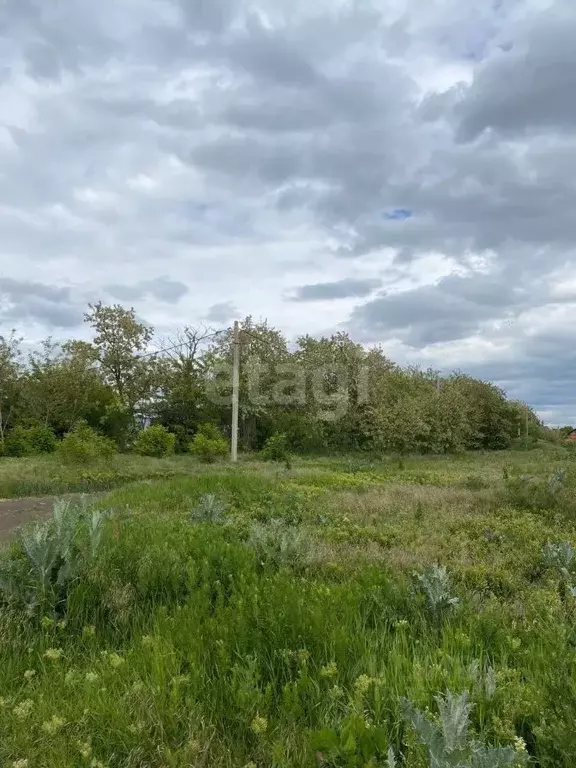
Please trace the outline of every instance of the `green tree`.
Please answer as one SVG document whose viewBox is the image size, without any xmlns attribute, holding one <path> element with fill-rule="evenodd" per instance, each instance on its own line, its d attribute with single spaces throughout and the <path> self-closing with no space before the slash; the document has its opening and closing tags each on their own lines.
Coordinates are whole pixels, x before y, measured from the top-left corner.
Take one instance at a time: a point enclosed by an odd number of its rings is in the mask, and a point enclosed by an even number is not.
<svg viewBox="0 0 576 768">
<path fill-rule="evenodd" d="M 119 305 L 107 306 L 100 302 L 89 305 L 89 310 L 85 315 L 85 320 L 92 328 L 95 334 L 92 344 L 103 379 L 113 390 L 122 404 L 134 413 L 137 405 L 150 400 L 157 383 L 157 367 L 154 359 L 146 356 L 146 351 L 153 337 L 154 332 L 152 328 L 137 320 L 134 308 L 126 309 Z"/>
<path fill-rule="evenodd" d="M 21 354 L 21 339 L 16 336 L 16 332 L 12 331 L 9 336 L 0 336 L 0 456 L 4 451 L 6 431 L 13 421 L 17 411 L 20 394 L 20 389 L 22 369 Z"/>
</svg>

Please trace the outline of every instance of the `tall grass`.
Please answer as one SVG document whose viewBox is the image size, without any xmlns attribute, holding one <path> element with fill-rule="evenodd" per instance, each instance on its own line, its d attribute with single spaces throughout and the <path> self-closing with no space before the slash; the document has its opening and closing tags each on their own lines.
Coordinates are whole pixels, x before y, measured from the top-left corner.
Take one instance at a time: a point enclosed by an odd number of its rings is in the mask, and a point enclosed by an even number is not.
<svg viewBox="0 0 576 768">
<path fill-rule="evenodd" d="M 498 765 L 473 761 L 475 755 L 527 757 L 543 768 L 576 764 L 576 736 L 572 727 L 576 713 L 576 601 L 564 587 L 575 565 L 567 542 L 574 541 L 573 523 L 556 510 L 546 514 L 503 505 L 499 488 L 492 495 L 454 483 L 429 492 L 399 479 L 361 488 L 333 482 L 331 474 L 350 475 L 343 463 L 341 469 L 320 467 L 310 484 L 293 483 L 298 471 L 280 476 L 251 469 L 233 474 L 217 471 L 116 490 L 97 504 L 110 513 L 98 523 L 97 546 L 90 545 L 92 510 L 67 508 L 73 528 L 60 551 L 74 552 L 74 568 L 46 603 L 25 606 L 15 592 L 3 593 L 0 622 L 0 766 L 154 768 L 194 766 L 278 768 L 400 765 L 412 768 L 434 765 L 420 729 L 436 724 L 439 703 L 466 701 L 466 731 L 452 756 L 463 765 Z M 17 538 L 0 563 L 0 582 L 13 567 L 21 570 L 23 591 L 37 578 Z M 60 541 L 58 518 L 42 528 L 49 540 Z M 489 461 L 475 465 L 474 472 L 489 477 L 494 469 Z M 466 478 L 470 468 L 452 469 L 447 462 L 441 472 Z M 59 584 L 59 570 L 44 573 L 48 584 Z"/>
</svg>

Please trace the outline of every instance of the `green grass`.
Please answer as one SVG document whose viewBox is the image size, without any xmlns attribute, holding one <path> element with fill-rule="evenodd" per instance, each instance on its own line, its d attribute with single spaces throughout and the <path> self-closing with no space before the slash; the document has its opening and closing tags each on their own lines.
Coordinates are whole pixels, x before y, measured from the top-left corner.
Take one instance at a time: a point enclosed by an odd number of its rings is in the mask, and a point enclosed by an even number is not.
<svg viewBox="0 0 576 768">
<path fill-rule="evenodd" d="M 571 500 L 576 488 L 572 453 L 545 450 L 447 458 L 369 460 L 355 457 L 298 460 L 292 470 L 248 461 L 237 467 L 202 467 L 189 459 L 145 460 L 120 457 L 122 470 L 133 482 L 98 499 L 97 507 L 111 512 L 94 559 L 84 558 L 59 585 L 50 580 L 42 605 L 28 607 L 25 589 L 4 602 L 0 624 L 0 765 L 38 767 L 183 768 L 187 766 L 281 768 L 384 766 L 389 746 L 407 768 L 427 767 L 426 751 L 402 716 L 400 697 L 434 713 L 436 693 L 469 691 L 473 702 L 470 736 L 488 745 L 525 744 L 533 764 L 546 768 L 576 765 L 576 599 L 569 593 L 572 577 L 544 565 L 541 552 L 547 542 L 576 541 L 576 519 Z M 414 575 L 437 563 L 448 567 L 450 596 L 459 598 L 457 605 L 432 610 Z M 226 507 L 223 525 L 189 521 L 205 494 L 214 494 Z M 49 464 L 20 461 L 22 479 L 35 470 L 48 480 Z M 548 478 L 559 468 L 567 472 L 563 489 L 548 494 Z M 534 476 L 530 499 L 513 481 L 522 475 Z M 18 469 L 0 463 L 0 483 L 10 483 Z M 9 550 L 13 568 L 23 568 L 23 554 L 15 545 Z M 77 539 L 80 554 L 86 546 L 84 532 Z"/>
</svg>

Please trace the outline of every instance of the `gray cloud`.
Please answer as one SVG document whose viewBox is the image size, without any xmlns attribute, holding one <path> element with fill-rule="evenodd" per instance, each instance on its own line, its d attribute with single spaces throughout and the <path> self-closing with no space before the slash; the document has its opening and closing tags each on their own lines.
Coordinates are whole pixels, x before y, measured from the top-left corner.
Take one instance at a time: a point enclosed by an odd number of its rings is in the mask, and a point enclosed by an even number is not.
<svg viewBox="0 0 576 768">
<path fill-rule="evenodd" d="M 573 43 L 576 36 L 576 15 L 573 9 L 567 12 L 546 14 L 508 51 L 503 52 L 481 68 L 472 85 L 465 93 L 456 110 L 459 119 L 458 138 L 467 141 L 475 138 L 483 131 L 490 128 L 503 134 L 518 134 L 534 128 L 570 130 L 576 129 L 576 101 L 568 96 L 576 91 L 576 48 Z"/>
<path fill-rule="evenodd" d="M 117 300 L 124 301 L 136 301 L 151 297 L 155 298 L 162 302 L 172 304 L 177 302 L 181 299 L 189 292 L 189 288 L 181 282 L 168 279 L 167 277 L 161 277 L 154 280 L 143 281 L 129 285 L 117 285 L 111 284 L 103 287 L 107 293 Z"/>
<path fill-rule="evenodd" d="M 72 299 L 70 289 L 61 287 L 26 281 L 20 281 L 7 278 L 0 278 L 0 319 L 4 322 L 10 322 L 19 323 L 24 320 L 41 323 L 50 328 L 59 328 L 64 329 L 76 327 L 82 321 L 82 311 L 79 305 Z"/>
<path fill-rule="evenodd" d="M 225 324 L 234 318 L 238 318 L 239 314 L 237 309 L 233 303 L 229 302 L 221 302 L 211 306 L 205 316 L 205 321 L 212 323 Z"/>
<path fill-rule="evenodd" d="M 536 288 L 531 295 L 525 290 L 492 275 L 477 275 L 466 277 L 452 275 L 442 279 L 435 285 L 428 285 L 379 297 L 357 307 L 350 318 L 350 328 L 366 339 L 394 336 L 412 347 L 419 347 L 464 338 L 473 334 L 487 321 L 505 319 L 543 299 Z"/>
<path fill-rule="evenodd" d="M 356 298 L 365 297 L 381 286 L 381 281 L 376 279 L 362 279 L 346 278 L 338 281 L 305 285 L 298 288 L 292 297 L 292 301 L 306 302 L 310 301 L 344 299 L 345 298 Z"/>
<path fill-rule="evenodd" d="M 353 284 L 358 267 L 396 259 L 382 286 L 388 292 L 360 305 L 344 323 L 364 338 L 379 341 L 395 336 L 423 354 L 425 346 L 462 339 L 495 321 L 513 318 L 550 301 L 549 284 L 576 265 L 576 115 L 574 104 L 576 10 L 569 0 L 500 2 L 436 0 L 425 5 L 344 0 L 311 4 L 295 0 L 130 0 L 90 4 L 83 0 L 58 4 L 29 0 L 6 0 L 0 6 L 0 255 L 4 277 L 0 288 L 2 320 L 72 331 L 81 320 L 81 296 L 57 285 L 89 286 L 88 293 L 133 303 L 160 328 L 193 322 L 198 303 L 185 286 L 194 286 L 214 323 L 226 323 L 250 302 L 256 315 L 280 316 L 290 334 L 318 328 L 321 322 L 307 298 L 367 297 L 372 288 Z M 485 372 L 544 404 L 569 396 L 567 385 L 547 385 L 530 361 L 568 355 L 568 341 L 550 331 L 537 350 L 514 338 L 508 365 L 486 362 Z M 396 279 L 432 281 L 423 271 L 431 252 L 468 269 L 467 277 L 446 276 L 436 284 L 400 291 Z M 297 312 L 285 286 L 307 282 L 303 274 L 311 262 L 325 271 L 324 283 L 299 288 Z M 411 211 L 410 217 L 388 217 L 393 210 Z M 341 257 L 336 276 L 330 271 L 335 254 Z M 482 272 L 476 272 L 479 255 L 486 257 Z M 557 381 L 565 381 L 558 362 Z"/>
</svg>

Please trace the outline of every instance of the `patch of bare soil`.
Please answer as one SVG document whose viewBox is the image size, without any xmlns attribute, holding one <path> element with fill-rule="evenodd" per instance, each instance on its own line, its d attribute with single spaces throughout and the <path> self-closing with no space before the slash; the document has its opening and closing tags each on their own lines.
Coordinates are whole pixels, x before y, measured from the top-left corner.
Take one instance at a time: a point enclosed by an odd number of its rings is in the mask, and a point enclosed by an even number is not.
<svg viewBox="0 0 576 768">
<path fill-rule="evenodd" d="M 48 496 L 50 497 L 32 498 L 0 499 L 0 541 L 4 541 L 9 538 L 15 528 L 27 522 L 47 519 L 51 516 L 54 503 L 60 497 Z M 73 498 L 79 495 L 70 495 L 66 498 Z"/>
</svg>

